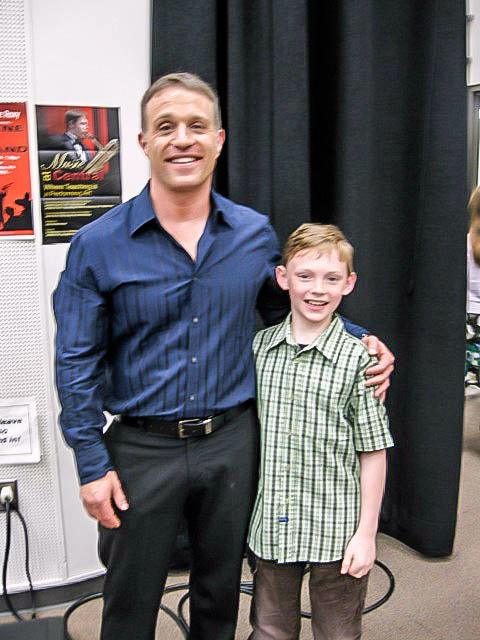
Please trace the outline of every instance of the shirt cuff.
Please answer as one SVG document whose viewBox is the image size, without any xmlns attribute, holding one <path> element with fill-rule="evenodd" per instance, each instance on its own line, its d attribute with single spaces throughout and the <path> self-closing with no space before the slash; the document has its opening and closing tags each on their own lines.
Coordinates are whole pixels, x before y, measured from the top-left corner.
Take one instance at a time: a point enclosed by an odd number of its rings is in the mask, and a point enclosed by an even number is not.
<svg viewBox="0 0 480 640">
<path fill-rule="evenodd" d="M 77 470 L 81 485 L 97 480 L 105 476 L 107 472 L 115 468 L 111 460 L 107 449 L 104 443 L 100 441 L 88 446 L 80 448 L 75 448 L 74 453 L 76 462 Z"/>
</svg>

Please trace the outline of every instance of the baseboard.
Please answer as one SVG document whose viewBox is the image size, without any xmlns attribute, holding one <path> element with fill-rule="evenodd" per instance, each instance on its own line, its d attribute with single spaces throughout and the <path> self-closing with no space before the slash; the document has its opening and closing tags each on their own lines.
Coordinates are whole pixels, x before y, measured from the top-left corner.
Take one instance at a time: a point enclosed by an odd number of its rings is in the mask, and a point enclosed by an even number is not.
<svg viewBox="0 0 480 640">
<path fill-rule="evenodd" d="M 103 589 L 104 575 L 69 584 L 35 590 L 35 604 L 37 608 L 49 607 L 74 601 L 82 597 L 91 593 L 101 592 Z M 27 610 L 31 610 L 31 604 L 30 593 L 27 591 L 9 594 L 10 600 L 14 608 L 18 611 Z M 0 595 L 0 613 L 8 613 L 8 608 L 4 597 Z"/>
</svg>

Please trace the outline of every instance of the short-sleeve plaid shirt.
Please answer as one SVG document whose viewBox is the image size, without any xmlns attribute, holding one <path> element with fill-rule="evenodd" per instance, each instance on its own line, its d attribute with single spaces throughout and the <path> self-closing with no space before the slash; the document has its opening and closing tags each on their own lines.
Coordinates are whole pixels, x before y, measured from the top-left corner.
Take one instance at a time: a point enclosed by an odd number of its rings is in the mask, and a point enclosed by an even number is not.
<svg viewBox="0 0 480 640">
<path fill-rule="evenodd" d="M 300 349 L 291 335 L 291 315 L 284 322 L 256 334 L 253 347 L 256 365 L 258 410 L 261 428 L 261 465 L 259 487 L 249 530 L 249 546 L 258 557 L 282 562 L 329 562 L 342 558 L 347 544 L 357 527 L 360 511 L 360 472 L 358 452 L 380 450 L 393 445 L 384 406 L 374 397 L 372 389 L 365 386 L 364 372 L 373 360 L 362 343 L 345 331 L 339 317 L 335 316 L 330 325 L 312 344 Z"/>
</svg>

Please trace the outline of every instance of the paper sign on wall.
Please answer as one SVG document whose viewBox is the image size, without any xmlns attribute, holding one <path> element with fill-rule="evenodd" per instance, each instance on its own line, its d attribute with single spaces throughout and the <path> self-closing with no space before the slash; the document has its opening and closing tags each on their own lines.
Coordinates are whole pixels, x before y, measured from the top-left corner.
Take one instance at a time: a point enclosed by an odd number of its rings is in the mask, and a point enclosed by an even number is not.
<svg viewBox="0 0 480 640">
<path fill-rule="evenodd" d="M 8 399 L 0 399 L 0 464 L 33 463 L 39 462 L 40 454 L 36 405 L 34 398 L 12 398 Z"/>
</svg>

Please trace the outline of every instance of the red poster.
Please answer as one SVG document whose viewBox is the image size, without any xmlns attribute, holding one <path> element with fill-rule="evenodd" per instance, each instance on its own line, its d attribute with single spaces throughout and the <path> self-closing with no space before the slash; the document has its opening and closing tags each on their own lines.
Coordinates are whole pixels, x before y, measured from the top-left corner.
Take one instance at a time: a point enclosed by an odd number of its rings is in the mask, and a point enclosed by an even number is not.
<svg viewBox="0 0 480 640">
<path fill-rule="evenodd" d="M 31 195 L 28 136 L 26 108 L 26 103 L 0 103 L 0 239 L 33 236 L 33 228 L 31 206 Z"/>
</svg>

